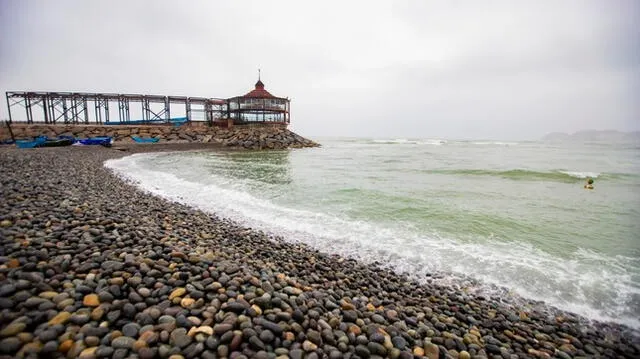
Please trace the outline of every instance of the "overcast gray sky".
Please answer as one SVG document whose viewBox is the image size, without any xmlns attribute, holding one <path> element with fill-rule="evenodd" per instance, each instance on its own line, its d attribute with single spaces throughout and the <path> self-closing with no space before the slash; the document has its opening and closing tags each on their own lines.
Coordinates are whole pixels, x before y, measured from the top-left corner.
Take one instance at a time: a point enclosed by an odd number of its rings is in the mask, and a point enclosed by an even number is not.
<svg viewBox="0 0 640 359">
<path fill-rule="evenodd" d="M 302 135 L 315 136 L 536 139 L 552 131 L 572 132 L 583 129 L 640 130 L 640 0 L 569 1 L 317 1 L 94 1 L 0 0 L 0 91 L 21 90 L 118 92 L 217 97 L 231 97 L 252 90 L 260 67 L 266 88 L 275 95 L 292 98 L 292 129 Z M 2 106 L 0 118 L 7 117 L 6 105 Z"/>
</svg>

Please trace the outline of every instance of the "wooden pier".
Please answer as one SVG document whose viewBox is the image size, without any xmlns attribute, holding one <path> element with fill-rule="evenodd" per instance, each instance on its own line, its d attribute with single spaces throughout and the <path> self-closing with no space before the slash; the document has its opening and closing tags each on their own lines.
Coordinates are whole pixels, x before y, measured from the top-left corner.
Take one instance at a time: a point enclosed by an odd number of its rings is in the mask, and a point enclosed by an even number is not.
<svg viewBox="0 0 640 359">
<path fill-rule="evenodd" d="M 188 122 L 192 121 L 194 112 L 204 114 L 204 121 L 210 124 L 221 119 L 228 117 L 228 104 L 226 100 L 215 98 L 176 96 L 104 93 L 11 91 L 6 93 L 6 99 L 10 124 L 15 120 L 11 109 L 18 106 L 24 109 L 26 116 L 26 123 L 65 124 L 125 124 L 140 123 L 144 124 L 165 123 L 171 123 L 173 113 L 171 108 L 172 104 L 184 107 L 184 112 L 179 118 L 184 119 Z M 141 118 L 131 119 L 132 106 L 139 106 Z M 111 110 L 117 108 L 117 116 Z"/>
</svg>

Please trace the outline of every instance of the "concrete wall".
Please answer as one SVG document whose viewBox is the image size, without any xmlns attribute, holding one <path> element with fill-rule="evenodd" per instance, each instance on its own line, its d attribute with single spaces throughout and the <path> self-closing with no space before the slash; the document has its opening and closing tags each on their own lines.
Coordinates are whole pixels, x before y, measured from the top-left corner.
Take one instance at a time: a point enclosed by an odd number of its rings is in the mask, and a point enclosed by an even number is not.
<svg viewBox="0 0 640 359">
<path fill-rule="evenodd" d="M 192 123 L 177 127 L 170 125 L 139 125 L 135 126 L 125 125 L 106 126 L 98 125 L 57 125 L 35 124 L 17 124 L 13 123 L 11 128 L 16 139 L 28 139 L 42 135 L 53 137 L 61 135 L 69 135 L 78 138 L 83 138 L 99 136 L 110 136 L 114 138 L 115 143 L 133 143 L 131 136 L 150 137 L 160 138 L 160 143 L 191 143 L 196 142 L 221 144 L 227 146 L 240 147 L 254 149 L 277 149 L 286 148 L 317 147 L 317 143 L 302 137 L 290 131 L 284 126 L 265 125 L 237 126 L 230 128 L 210 127 L 205 124 Z M 0 127 L 0 141 L 11 139 L 8 129 L 3 123 Z"/>
</svg>

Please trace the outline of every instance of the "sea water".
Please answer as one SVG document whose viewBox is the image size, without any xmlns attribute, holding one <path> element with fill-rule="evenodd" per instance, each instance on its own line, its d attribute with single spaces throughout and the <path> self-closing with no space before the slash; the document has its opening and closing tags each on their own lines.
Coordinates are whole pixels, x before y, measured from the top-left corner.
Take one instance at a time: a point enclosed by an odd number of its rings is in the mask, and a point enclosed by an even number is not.
<svg viewBox="0 0 640 359">
<path fill-rule="evenodd" d="M 366 262 L 377 261 L 396 270 L 408 273 L 418 280 L 434 279 L 462 290 L 538 301 L 594 319 L 612 321 L 640 329 L 640 145 L 631 143 L 572 143 L 461 141 L 425 139 L 323 139 L 321 148 L 274 151 L 185 152 L 138 154 L 107 162 L 106 166 L 152 193 L 235 220 L 244 225 L 281 236 L 288 241 L 306 243 L 323 251 L 357 258 Z M 582 187 L 587 177 L 595 179 L 595 189 L 587 190 Z"/>
</svg>

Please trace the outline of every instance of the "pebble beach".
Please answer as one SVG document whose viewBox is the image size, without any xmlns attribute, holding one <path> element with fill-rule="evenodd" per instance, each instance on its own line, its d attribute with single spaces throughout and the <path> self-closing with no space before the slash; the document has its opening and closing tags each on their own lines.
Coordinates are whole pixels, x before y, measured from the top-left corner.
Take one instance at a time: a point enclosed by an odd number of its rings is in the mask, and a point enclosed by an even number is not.
<svg viewBox="0 0 640 359">
<path fill-rule="evenodd" d="M 20 150 L 13 147 L 0 148 L 0 358 L 40 357 L 63 358 L 387 358 L 640 358 L 640 340 L 631 329 L 618 325 L 594 322 L 559 310 L 466 293 L 458 288 L 414 281 L 413 277 L 385 269 L 383 263 L 363 264 L 353 259 L 322 253 L 308 246 L 245 227 L 207 213 L 151 195 L 120 179 L 103 166 L 104 161 L 140 152 L 184 150 L 224 150 L 217 145 L 195 144 L 133 145 L 110 148 L 88 146 Z"/>
</svg>

